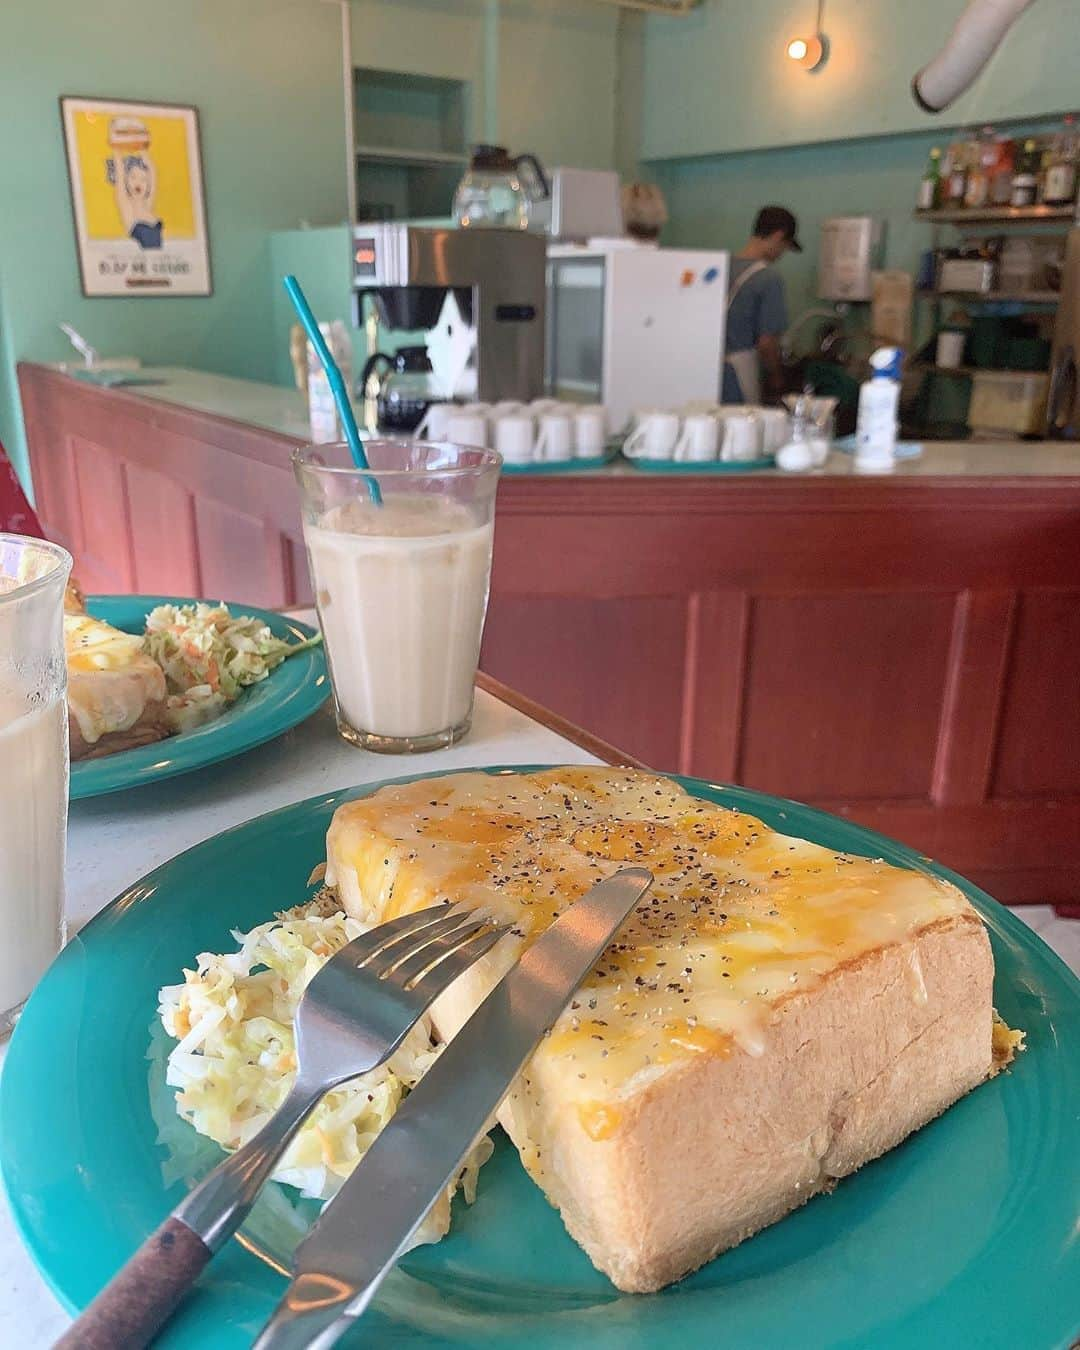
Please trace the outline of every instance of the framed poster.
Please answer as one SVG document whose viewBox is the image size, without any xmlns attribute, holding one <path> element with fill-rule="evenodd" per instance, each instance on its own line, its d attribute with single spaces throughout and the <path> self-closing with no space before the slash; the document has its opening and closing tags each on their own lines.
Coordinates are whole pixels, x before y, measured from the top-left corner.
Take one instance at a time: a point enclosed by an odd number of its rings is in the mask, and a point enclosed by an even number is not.
<svg viewBox="0 0 1080 1350">
<path fill-rule="evenodd" d="M 197 111 L 195 107 L 64 96 L 60 99 L 82 287 L 85 296 L 208 296 L 212 291 Z"/>
</svg>

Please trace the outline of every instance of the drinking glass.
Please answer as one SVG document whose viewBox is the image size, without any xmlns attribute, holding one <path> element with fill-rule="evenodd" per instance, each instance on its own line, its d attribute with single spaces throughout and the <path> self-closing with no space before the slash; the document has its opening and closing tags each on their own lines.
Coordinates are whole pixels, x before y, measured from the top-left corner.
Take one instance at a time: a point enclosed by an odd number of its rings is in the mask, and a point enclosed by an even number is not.
<svg viewBox="0 0 1080 1350">
<path fill-rule="evenodd" d="M 491 450 L 433 442 L 373 440 L 364 443 L 371 470 L 356 470 L 346 445 L 300 447 L 292 459 L 301 494 L 304 535 L 311 578 L 326 649 L 339 732 L 349 743 L 386 754 L 420 752 L 453 745 L 468 732 L 489 589 L 496 491 L 501 457 Z"/>
<path fill-rule="evenodd" d="M 0 1040 L 9 1034 L 28 995 L 62 945 L 68 773 L 68 743 L 63 615 L 64 591 L 73 561 L 68 553 L 58 546 L 24 536 L 0 533 L 0 962 Z"/>
</svg>

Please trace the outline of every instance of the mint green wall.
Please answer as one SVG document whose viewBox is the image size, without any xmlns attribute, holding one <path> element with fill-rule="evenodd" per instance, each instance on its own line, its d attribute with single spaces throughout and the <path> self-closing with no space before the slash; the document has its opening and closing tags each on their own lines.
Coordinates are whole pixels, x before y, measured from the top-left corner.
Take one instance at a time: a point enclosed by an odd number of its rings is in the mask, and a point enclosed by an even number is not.
<svg viewBox="0 0 1080 1350">
<path fill-rule="evenodd" d="M 63 0 L 0 3 L 0 126 L 0 181 L 3 185 L 0 233 L 0 437 L 21 468 L 26 463 L 12 362 L 18 359 L 59 360 L 72 352 L 56 325 L 67 319 L 105 354 L 136 354 L 148 362 L 178 364 L 265 379 L 271 363 L 270 296 L 266 282 L 269 231 L 307 219 L 322 224 L 345 217 L 339 13 L 317 0 L 98 0 L 92 6 Z M 64 93 L 192 103 L 199 108 L 214 287 L 213 297 L 85 299 L 81 296 L 57 98 Z"/>
<path fill-rule="evenodd" d="M 502 0 L 498 7 L 498 138 L 516 151 L 531 150 L 550 166 L 561 165 L 588 168 L 611 168 L 614 164 L 616 129 L 616 80 L 618 9 L 578 0 Z"/>
<path fill-rule="evenodd" d="M 472 87 L 471 134 L 476 138 L 485 124 L 485 27 L 492 7 L 484 0 L 352 0 L 352 54 L 354 66 L 469 81 Z"/>
<path fill-rule="evenodd" d="M 290 273 L 297 277 L 316 316 L 327 323 L 339 318 L 351 327 L 351 241 L 348 226 L 344 224 L 320 229 L 279 231 L 271 235 L 268 246 L 269 262 L 267 281 L 271 313 L 269 338 L 272 346 L 271 365 L 260 377 L 281 385 L 291 385 L 294 377 L 289 350 L 289 332 L 297 318 L 282 284 L 282 278 Z M 360 358 L 359 335 L 354 334 L 354 362 Z"/>
<path fill-rule="evenodd" d="M 685 18 L 651 17 L 645 23 L 641 155 L 650 160 L 931 129 L 936 120 L 916 107 L 908 89 L 913 74 L 940 48 L 965 4 L 960 0 L 827 0 L 823 27 L 832 45 L 827 65 L 809 74 L 785 57 L 786 41 L 813 28 L 814 0 L 705 0 Z M 954 124 L 992 122 L 1068 110 L 1077 103 L 1080 60 L 1080 25 L 1075 0 L 1041 0 L 1020 18 L 982 77 L 946 116 Z"/>
<path fill-rule="evenodd" d="M 355 66 L 469 80 L 472 90 L 469 139 L 494 139 L 516 151 L 531 149 L 547 163 L 595 168 L 613 167 L 615 154 L 619 10 L 580 0 L 352 0 L 352 53 Z"/>
<path fill-rule="evenodd" d="M 135 354 L 148 363 L 180 364 L 255 378 L 292 378 L 280 351 L 283 313 L 272 282 L 269 234 L 301 224 L 332 225 L 346 217 L 340 11 L 315 0 L 102 0 L 90 6 L 65 0 L 0 0 L 0 122 L 6 129 L 0 148 L 4 205 L 0 217 L 0 437 L 23 472 L 25 452 L 14 372 L 17 359 L 61 360 L 71 353 L 56 324 L 70 320 L 104 355 Z M 569 0 L 352 0 L 354 64 L 451 77 L 471 82 L 470 138 L 499 137 L 517 149 L 532 148 L 549 162 L 606 168 L 614 162 L 618 12 Z M 211 298 L 84 299 L 80 290 L 57 100 L 62 93 L 193 103 L 200 111 L 208 218 L 215 292 Z"/>
</svg>

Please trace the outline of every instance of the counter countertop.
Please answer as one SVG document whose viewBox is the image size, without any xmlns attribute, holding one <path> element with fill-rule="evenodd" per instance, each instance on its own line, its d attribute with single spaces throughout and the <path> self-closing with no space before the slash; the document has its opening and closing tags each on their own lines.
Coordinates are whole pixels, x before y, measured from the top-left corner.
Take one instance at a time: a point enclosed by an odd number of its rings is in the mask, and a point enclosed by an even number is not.
<svg viewBox="0 0 1080 1350">
<path fill-rule="evenodd" d="M 770 468 L 737 475 L 741 478 L 864 477 L 922 478 L 927 477 L 1015 477 L 1080 476 L 1080 444 L 1054 441 L 927 441 L 921 458 L 898 463 L 892 475 L 855 475 L 851 454 L 833 452 L 824 468 L 815 474 L 789 475 Z M 183 368 L 147 366 L 137 373 L 157 383 L 116 386 L 122 393 L 252 425 L 300 442 L 310 439 L 306 405 L 295 389 Z M 617 478 L 641 476 L 641 471 L 621 461 L 600 469 L 587 471 L 573 476 Z M 719 482 L 731 482 L 733 475 L 702 474 Z M 70 375 L 71 366 L 57 365 L 51 368 Z"/>
</svg>

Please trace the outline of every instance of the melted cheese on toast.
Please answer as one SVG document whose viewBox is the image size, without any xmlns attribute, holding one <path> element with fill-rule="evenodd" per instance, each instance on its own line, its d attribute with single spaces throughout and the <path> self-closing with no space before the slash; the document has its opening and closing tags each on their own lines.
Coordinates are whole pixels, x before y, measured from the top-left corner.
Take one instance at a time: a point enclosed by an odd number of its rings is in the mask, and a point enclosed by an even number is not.
<svg viewBox="0 0 1080 1350">
<path fill-rule="evenodd" d="M 123 632 L 86 614 L 69 612 L 64 615 L 64 632 L 68 671 L 68 706 L 85 743 L 90 747 L 105 735 L 127 731 L 137 723 L 147 710 L 162 705 L 166 696 L 165 676 L 155 661 L 143 651 L 141 637 Z"/>
<path fill-rule="evenodd" d="M 328 880 L 337 885 L 344 907 L 358 918 L 382 920 L 444 900 L 463 903 L 511 920 L 520 941 L 528 942 L 594 883 L 626 864 L 642 864 L 653 871 L 656 883 L 537 1052 L 549 1071 L 557 1066 L 590 1137 L 602 1138 L 616 1127 L 618 1097 L 693 1055 L 761 1054 L 764 1029 L 784 998 L 811 990 L 831 973 L 880 948 L 905 942 L 937 922 L 978 918 L 961 891 L 930 875 L 828 849 L 777 833 L 750 815 L 691 797 L 672 781 L 628 769 L 569 767 L 528 774 L 462 773 L 387 788 L 338 808 L 328 833 Z M 913 998 L 926 999 L 916 959 L 906 967 Z"/>
</svg>

